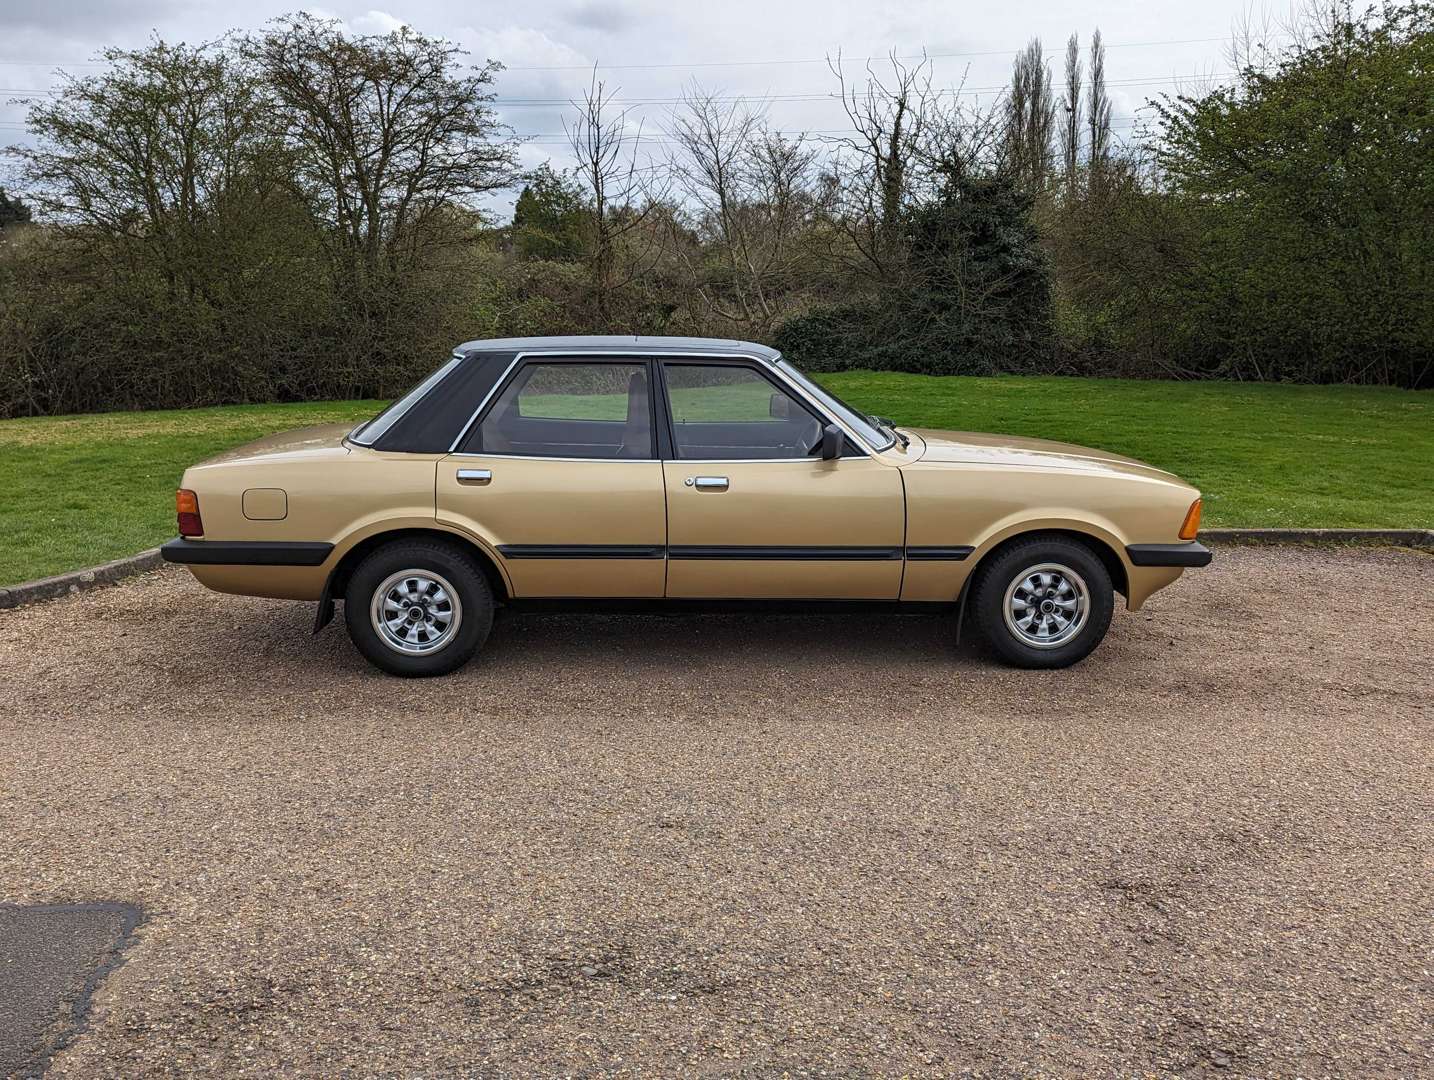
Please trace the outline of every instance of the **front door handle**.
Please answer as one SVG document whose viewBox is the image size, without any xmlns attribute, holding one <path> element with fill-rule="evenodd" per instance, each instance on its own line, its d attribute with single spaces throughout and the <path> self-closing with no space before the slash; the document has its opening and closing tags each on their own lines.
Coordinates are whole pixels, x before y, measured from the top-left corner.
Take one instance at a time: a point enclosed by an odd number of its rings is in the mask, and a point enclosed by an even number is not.
<svg viewBox="0 0 1434 1080">
<path fill-rule="evenodd" d="M 459 484 L 471 486 L 479 486 L 489 484 L 492 478 L 491 470 L 485 469 L 479 469 L 459 468 L 456 474 L 456 478 Z"/>
<path fill-rule="evenodd" d="M 729 489 L 729 479 L 724 476 L 699 476 L 694 478 L 688 478 L 686 482 L 689 486 L 694 486 L 699 491 L 710 491 L 721 492 Z"/>
</svg>

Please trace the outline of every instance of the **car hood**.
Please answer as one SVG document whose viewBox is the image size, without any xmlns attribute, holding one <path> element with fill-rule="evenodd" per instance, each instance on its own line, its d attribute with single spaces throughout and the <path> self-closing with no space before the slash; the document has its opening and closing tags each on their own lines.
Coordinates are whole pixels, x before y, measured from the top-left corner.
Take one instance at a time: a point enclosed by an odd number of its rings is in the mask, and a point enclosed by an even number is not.
<svg viewBox="0 0 1434 1080">
<path fill-rule="evenodd" d="M 304 456 L 331 456 L 336 453 L 347 454 L 344 440 L 355 425 L 350 423 L 311 426 L 277 433 L 231 449 L 201 462 L 201 466 L 229 464 L 270 458 Z"/>
<path fill-rule="evenodd" d="M 940 462 L 1037 467 L 1075 471 L 1174 479 L 1173 474 L 1129 457 L 1076 445 L 1047 440 L 995 434 L 902 428 L 903 432 L 921 438 L 923 448 L 917 460 L 924 462 Z"/>
</svg>

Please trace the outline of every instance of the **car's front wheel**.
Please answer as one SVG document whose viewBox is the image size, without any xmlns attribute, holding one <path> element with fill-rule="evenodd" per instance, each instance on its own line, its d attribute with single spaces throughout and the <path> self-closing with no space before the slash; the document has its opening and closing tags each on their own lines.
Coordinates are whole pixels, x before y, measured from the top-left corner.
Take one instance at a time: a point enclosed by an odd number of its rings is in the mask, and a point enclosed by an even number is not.
<svg viewBox="0 0 1434 1080">
<path fill-rule="evenodd" d="M 488 582 L 472 558 L 458 547 L 440 541 L 410 540 L 389 543 L 368 554 L 353 572 L 345 594 L 345 621 L 354 644 L 371 663 L 392 674 L 409 677 L 447 675 L 465 663 L 485 641 L 491 627 L 494 606 Z"/>
<path fill-rule="evenodd" d="M 977 626 L 993 650 L 1008 663 L 1025 668 L 1061 668 L 1077 663 L 1095 649 L 1108 629 L 1114 606 L 1114 589 L 1106 567 L 1090 548 L 1076 540 L 1051 534 L 1019 539 L 993 554 L 977 569 L 970 600 Z"/>
</svg>

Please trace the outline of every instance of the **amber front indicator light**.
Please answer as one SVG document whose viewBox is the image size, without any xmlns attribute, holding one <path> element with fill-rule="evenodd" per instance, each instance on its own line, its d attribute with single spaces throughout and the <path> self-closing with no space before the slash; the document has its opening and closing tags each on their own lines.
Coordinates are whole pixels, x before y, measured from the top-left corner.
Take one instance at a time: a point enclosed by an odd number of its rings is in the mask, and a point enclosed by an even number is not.
<svg viewBox="0 0 1434 1080">
<path fill-rule="evenodd" d="M 204 531 L 200 514 L 197 496 L 193 491 L 186 489 L 179 489 L 176 494 L 176 504 L 179 534 L 185 537 L 202 536 Z"/>
<path fill-rule="evenodd" d="M 1201 519 L 1202 503 L 1200 499 L 1196 499 L 1188 510 L 1178 535 L 1181 540 L 1195 540 L 1197 536 Z"/>
</svg>

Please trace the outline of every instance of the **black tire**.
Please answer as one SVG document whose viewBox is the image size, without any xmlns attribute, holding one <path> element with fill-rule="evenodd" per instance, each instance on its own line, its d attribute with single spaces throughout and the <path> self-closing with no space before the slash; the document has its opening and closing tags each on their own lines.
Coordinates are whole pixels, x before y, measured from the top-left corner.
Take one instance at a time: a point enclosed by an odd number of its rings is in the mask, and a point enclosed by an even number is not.
<svg viewBox="0 0 1434 1080">
<path fill-rule="evenodd" d="M 448 674 L 465 664 L 483 644 L 491 630 L 494 603 L 487 579 L 471 555 L 455 545 L 436 540 L 415 539 L 391 541 L 367 555 L 353 571 L 345 593 L 345 620 L 351 640 L 368 661 L 386 672 L 403 677 L 428 677 Z M 426 572 L 434 576 L 419 584 L 438 583 L 435 594 L 447 600 L 449 617 L 457 624 L 440 644 L 432 645 L 418 640 L 428 631 L 413 631 L 412 647 L 429 647 L 432 651 L 402 652 L 373 624 L 371 607 L 377 591 L 393 578 L 409 571 Z M 443 585 L 451 586 L 457 598 L 456 606 L 446 595 Z M 426 605 L 422 616 L 415 616 L 415 626 L 429 617 Z M 433 618 L 442 619 L 442 611 L 435 605 Z M 407 578 L 402 586 L 389 585 L 384 592 L 396 587 L 407 588 Z M 441 634 L 432 634 L 432 640 L 440 640 Z"/>
<path fill-rule="evenodd" d="M 1114 591 L 1107 567 L 1088 545 L 1061 535 L 1035 534 L 1015 540 L 986 558 L 977 569 L 969 600 L 977 629 L 999 658 L 1017 667 L 1037 669 L 1063 668 L 1077 663 L 1093 651 L 1106 634 L 1114 609 Z M 1006 620 L 1007 591 L 1020 588 L 1017 599 L 1040 601 L 1032 606 L 1038 611 L 1049 599 L 1053 611 L 1041 624 L 1057 637 L 1056 620 L 1063 615 L 1054 605 L 1079 594 L 1078 583 L 1085 586 L 1084 617 L 1068 635 L 1049 645 L 1030 644 Z M 1047 595 L 1043 589 L 1033 593 L 1020 587 L 1023 580 L 1042 566 L 1066 568 L 1079 577 L 1079 583 L 1068 580 L 1057 571 L 1051 578 L 1060 591 Z M 1013 611 L 1013 621 L 1021 621 Z"/>
</svg>

